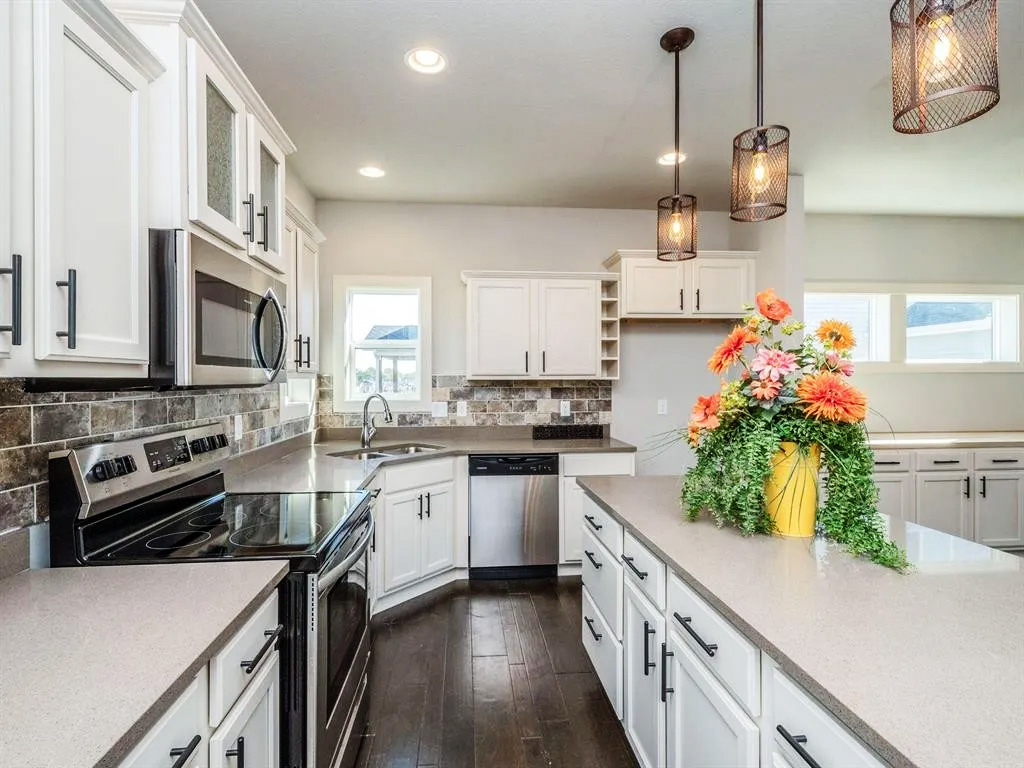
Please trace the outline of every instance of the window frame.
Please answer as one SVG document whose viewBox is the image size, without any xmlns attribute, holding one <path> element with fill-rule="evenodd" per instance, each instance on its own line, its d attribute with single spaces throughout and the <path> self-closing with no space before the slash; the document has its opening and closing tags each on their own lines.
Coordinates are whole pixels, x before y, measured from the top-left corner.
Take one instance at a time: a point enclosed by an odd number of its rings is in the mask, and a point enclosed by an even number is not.
<svg viewBox="0 0 1024 768">
<path fill-rule="evenodd" d="M 341 413 L 361 412 L 365 399 L 352 400 L 347 398 L 348 367 L 348 335 L 349 295 L 352 290 L 371 292 L 375 291 L 401 293 L 417 291 L 419 299 L 418 315 L 419 319 L 417 344 L 419 371 L 419 398 L 415 400 L 387 399 L 393 412 L 430 412 L 432 399 L 432 309 L 431 296 L 432 282 L 430 277 L 373 275 L 335 275 L 333 281 L 333 316 L 334 320 L 333 347 L 333 394 L 334 412 Z"/>
<path fill-rule="evenodd" d="M 1013 284 L 900 283 L 874 282 L 824 282 L 815 281 L 805 283 L 804 293 L 888 294 L 890 309 L 889 332 L 889 361 L 860 361 L 856 363 L 858 371 L 868 373 L 1024 373 L 1024 286 Z M 1001 297 L 1014 296 L 1017 300 L 1017 361 L 912 362 L 906 360 L 906 312 L 908 295 L 945 295 L 961 297 Z"/>
</svg>

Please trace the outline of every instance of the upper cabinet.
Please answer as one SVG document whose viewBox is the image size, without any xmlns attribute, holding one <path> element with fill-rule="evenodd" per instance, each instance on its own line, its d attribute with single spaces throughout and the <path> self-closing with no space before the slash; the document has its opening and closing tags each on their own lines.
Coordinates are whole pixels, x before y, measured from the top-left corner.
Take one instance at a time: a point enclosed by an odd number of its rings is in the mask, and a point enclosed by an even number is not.
<svg viewBox="0 0 1024 768">
<path fill-rule="evenodd" d="M 618 251 L 604 263 L 606 268 L 619 272 L 621 277 L 621 319 L 728 319 L 742 317 L 744 304 L 752 304 L 754 296 L 756 252 L 701 252 L 696 259 L 682 262 L 658 261 L 654 251 Z"/>
<path fill-rule="evenodd" d="M 11 88 L 11 48 L 12 40 L 11 3 L 0 3 L 0 61 L 0 360 L 9 358 L 13 347 L 21 341 L 21 318 L 17 316 L 15 309 L 20 309 L 21 298 L 20 294 L 23 264 L 21 254 L 14 255 L 11 234 L 11 128 L 13 107 Z"/>
<path fill-rule="evenodd" d="M 319 247 L 326 238 L 310 219 L 287 200 L 282 242 L 283 256 L 288 272 L 288 327 L 292 330 L 293 352 L 290 370 L 300 374 L 316 374 L 319 370 L 318 358 L 319 336 L 319 283 L 318 279 Z"/>
<path fill-rule="evenodd" d="M 249 114 L 248 123 L 248 172 L 251 207 L 254 211 L 255 224 L 250 229 L 249 253 L 256 259 L 277 272 L 287 272 L 289 267 L 284 253 L 282 231 L 284 218 L 285 168 L 285 158 L 283 152 L 257 118 Z"/>
</svg>

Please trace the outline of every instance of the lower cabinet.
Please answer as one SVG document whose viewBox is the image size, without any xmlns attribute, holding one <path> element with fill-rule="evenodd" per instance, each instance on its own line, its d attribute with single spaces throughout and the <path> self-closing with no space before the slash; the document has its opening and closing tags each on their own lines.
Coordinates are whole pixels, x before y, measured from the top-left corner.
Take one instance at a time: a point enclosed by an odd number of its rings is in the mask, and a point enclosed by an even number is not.
<svg viewBox="0 0 1024 768">
<path fill-rule="evenodd" d="M 185 757 L 181 768 L 205 768 L 209 766 L 208 726 L 207 715 L 209 702 L 207 669 L 205 665 L 196 677 L 149 732 L 122 763 L 120 768 L 160 768 L 173 765 L 180 758 Z"/>
<path fill-rule="evenodd" d="M 585 493 L 577 483 L 577 476 L 626 476 L 635 474 L 635 454 L 630 452 L 612 452 L 587 454 L 564 454 L 560 456 L 560 564 L 578 563 L 583 559 L 582 529 Z"/>
<path fill-rule="evenodd" d="M 1024 471 L 988 471 L 976 473 L 977 495 L 975 502 L 975 529 L 973 539 L 990 547 L 1024 547 Z"/>
<path fill-rule="evenodd" d="M 872 477 L 878 493 L 878 509 L 880 513 L 887 515 L 894 519 L 913 519 L 915 513 L 914 494 L 914 477 L 908 473 L 877 473 Z"/>
<path fill-rule="evenodd" d="M 661 656 L 665 635 L 665 621 L 663 615 L 626 579 L 625 586 L 623 639 L 624 671 L 624 727 L 638 761 L 643 768 L 659 768 L 665 764 L 666 738 L 666 706 L 663 693 L 664 660 Z"/>
<path fill-rule="evenodd" d="M 385 495 L 383 507 L 384 548 L 383 557 L 383 592 L 391 591 L 454 566 L 454 485 L 451 481 Z"/>
<path fill-rule="evenodd" d="M 916 475 L 916 522 L 926 527 L 968 539 L 974 538 L 974 529 L 971 474 L 963 472 L 921 472 Z"/>
<path fill-rule="evenodd" d="M 276 768 L 280 760 L 279 721 L 279 686 L 280 670 L 278 653 L 274 652 L 272 659 L 262 669 L 246 689 L 228 715 L 210 738 L 210 768 L 238 768 L 245 766 Z"/>
</svg>

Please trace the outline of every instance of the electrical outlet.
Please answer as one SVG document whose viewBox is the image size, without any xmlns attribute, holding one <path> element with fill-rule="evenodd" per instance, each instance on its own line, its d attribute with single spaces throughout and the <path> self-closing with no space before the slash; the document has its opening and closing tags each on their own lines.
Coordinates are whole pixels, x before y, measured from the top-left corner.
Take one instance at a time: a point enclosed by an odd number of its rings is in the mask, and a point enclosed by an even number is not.
<svg viewBox="0 0 1024 768">
<path fill-rule="evenodd" d="M 657 400 L 657 415 L 668 415 L 668 403 L 667 399 L 662 398 Z"/>
<path fill-rule="evenodd" d="M 437 418 L 443 418 L 448 416 L 448 403 L 446 400 L 441 402 L 432 402 L 431 407 L 431 416 Z"/>
<path fill-rule="evenodd" d="M 560 400 L 560 417 L 569 417 L 571 414 L 571 400 Z"/>
<path fill-rule="evenodd" d="M 467 401 L 457 401 L 456 410 L 456 415 L 462 417 L 468 416 L 468 405 Z"/>
<path fill-rule="evenodd" d="M 243 420 L 240 414 L 234 417 L 234 441 L 240 441 L 242 437 L 243 429 Z"/>
</svg>

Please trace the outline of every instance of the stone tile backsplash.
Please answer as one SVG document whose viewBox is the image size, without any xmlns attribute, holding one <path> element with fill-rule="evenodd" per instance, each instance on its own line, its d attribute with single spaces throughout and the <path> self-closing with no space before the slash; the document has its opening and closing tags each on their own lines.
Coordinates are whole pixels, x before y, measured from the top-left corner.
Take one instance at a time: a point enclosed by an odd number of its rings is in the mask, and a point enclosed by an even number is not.
<svg viewBox="0 0 1024 768">
<path fill-rule="evenodd" d="M 549 424 L 611 424 L 612 387 L 608 382 L 597 383 L 585 380 L 467 381 L 464 376 L 442 375 L 432 377 L 432 402 L 448 402 L 448 416 L 435 417 L 429 412 L 395 412 L 395 426 L 527 426 Z M 318 426 L 325 428 L 357 427 L 361 425 L 362 411 L 345 412 L 335 410 L 333 398 L 333 376 L 319 376 L 318 395 Z M 568 418 L 559 415 L 561 400 L 571 400 L 571 414 Z M 468 415 L 457 416 L 457 404 L 466 401 Z M 379 410 L 379 404 L 374 404 L 374 410 Z"/>
<path fill-rule="evenodd" d="M 279 418 L 279 392 L 276 384 L 257 389 L 237 389 L 165 392 L 26 393 L 19 379 L 2 379 L 0 383 L 0 533 L 48 519 L 47 461 L 49 452 L 87 443 L 135 437 L 176 428 L 184 428 L 220 421 L 229 439 L 234 433 L 234 415 L 241 415 L 243 420 L 242 439 L 231 443 L 233 454 L 244 453 L 309 431 L 312 425 L 309 418 L 280 423 Z"/>
</svg>

